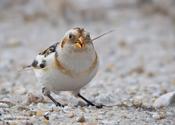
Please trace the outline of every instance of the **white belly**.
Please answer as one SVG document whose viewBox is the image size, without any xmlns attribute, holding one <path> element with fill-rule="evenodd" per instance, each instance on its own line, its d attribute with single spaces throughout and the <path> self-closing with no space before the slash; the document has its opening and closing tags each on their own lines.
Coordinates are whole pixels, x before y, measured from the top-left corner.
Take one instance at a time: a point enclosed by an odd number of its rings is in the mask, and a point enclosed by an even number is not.
<svg viewBox="0 0 175 125">
<path fill-rule="evenodd" d="M 50 68 L 44 70 L 42 69 L 34 69 L 37 79 L 42 83 L 44 87 L 46 87 L 50 90 L 54 92 L 59 91 L 76 91 L 80 89 L 84 86 L 90 82 L 95 75 L 97 71 L 98 66 L 96 66 L 94 70 L 90 73 L 86 73 L 86 72 L 78 74 L 73 74 L 72 76 L 65 74 L 61 72 L 56 69 Z"/>
</svg>

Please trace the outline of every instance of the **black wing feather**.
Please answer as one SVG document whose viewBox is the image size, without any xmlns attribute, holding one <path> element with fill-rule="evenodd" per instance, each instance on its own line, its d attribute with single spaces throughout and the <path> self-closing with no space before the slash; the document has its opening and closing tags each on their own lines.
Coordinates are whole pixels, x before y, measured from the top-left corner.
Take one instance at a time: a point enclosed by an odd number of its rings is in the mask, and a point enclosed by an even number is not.
<svg viewBox="0 0 175 125">
<path fill-rule="evenodd" d="M 58 42 L 54 44 L 50 46 L 50 47 L 39 53 L 40 55 L 44 55 L 45 57 L 49 55 L 51 53 L 55 52 L 56 50 L 56 48 L 59 43 L 60 42 Z"/>
</svg>

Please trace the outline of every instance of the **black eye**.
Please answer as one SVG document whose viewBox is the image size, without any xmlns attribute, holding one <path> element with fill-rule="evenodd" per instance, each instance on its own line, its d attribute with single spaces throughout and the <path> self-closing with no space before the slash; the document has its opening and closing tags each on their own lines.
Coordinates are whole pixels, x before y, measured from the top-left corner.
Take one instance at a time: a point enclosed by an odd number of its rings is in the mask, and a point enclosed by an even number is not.
<svg viewBox="0 0 175 125">
<path fill-rule="evenodd" d="M 69 39 L 73 39 L 74 37 L 74 35 L 73 34 L 69 34 Z"/>
</svg>

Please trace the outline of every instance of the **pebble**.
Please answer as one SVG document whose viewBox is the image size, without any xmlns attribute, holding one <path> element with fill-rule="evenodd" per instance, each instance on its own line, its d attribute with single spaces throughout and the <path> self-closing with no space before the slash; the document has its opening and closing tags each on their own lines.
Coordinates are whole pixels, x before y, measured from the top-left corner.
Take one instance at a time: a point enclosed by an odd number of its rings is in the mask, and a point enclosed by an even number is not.
<svg viewBox="0 0 175 125">
<path fill-rule="evenodd" d="M 50 114 L 51 113 L 47 112 L 44 114 L 44 118 L 47 120 L 49 120 L 49 116 Z"/>
<path fill-rule="evenodd" d="M 26 122 L 25 125 L 32 125 L 34 124 L 30 122 Z"/>
<path fill-rule="evenodd" d="M 17 94 L 21 95 L 26 93 L 26 89 L 22 86 L 16 86 L 14 89 L 14 93 Z"/>
<path fill-rule="evenodd" d="M 81 123 L 85 122 L 85 118 L 84 115 L 79 116 L 76 120 L 77 122 L 81 122 Z"/>
<path fill-rule="evenodd" d="M 135 97 L 132 101 L 133 106 L 137 108 L 142 106 L 142 101 L 141 97 Z"/>
<path fill-rule="evenodd" d="M 27 102 L 27 104 L 36 103 L 43 102 L 44 101 L 44 97 L 40 95 L 35 95 L 31 93 L 28 93 L 27 98 L 26 104 Z"/>
<path fill-rule="evenodd" d="M 4 99 L 0 100 L 0 103 L 3 103 L 8 105 L 11 106 L 15 105 L 15 102 L 11 100 L 11 99 L 7 97 L 8 98 L 2 98 Z"/>
<path fill-rule="evenodd" d="M 79 99 L 76 105 L 77 106 L 83 107 L 88 105 L 84 102 L 80 100 Z"/>
<path fill-rule="evenodd" d="M 0 108 L 9 108 L 9 105 L 6 103 L 1 103 L 0 101 Z"/>
<path fill-rule="evenodd" d="M 165 118 L 166 117 L 166 113 L 164 112 L 156 112 L 152 114 L 152 117 L 157 120 L 160 120 Z"/>
<path fill-rule="evenodd" d="M 28 111 L 31 110 L 27 107 L 20 105 L 18 107 L 17 105 L 17 110 L 21 111 L 25 111 L 23 110 Z"/>
<path fill-rule="evenodd" d="M 141 74 L 145 72 L 145 70 L 143 66 L 137 66 L 139 67 L 135 67 L 135 68 L 130 70 L 128 74 L 133 74 L 134 73 Z"/>
<path fill-rule="evenodd" d="M 36 111 L 36 116 L 43 116 L 44 112 L 40 110 Z"/>
<path fill-rule="evenodd" d="M 105 71 L 108 72 L 112 72 L 112 71 L 114 68 L 114 64 L 108 64 L 106 67 Z"/>
<path fill-rule="evenodd" d="M 118 44 L 119 47 L 124 48 L 128 47 L 128 46 L 127 42 L 123 39 L 119 41 Z"/>
<path fill-rule="evenodd" d="M 29 117 L 30 116 L 36 116 L 36 111 L 32 111 L 34 110 L 28 112 Z"/>
<path fill-rule="evenodd" d="M 175 105 L 175 91 L 171 92 L 165 94 L 161 96 L 157 99 L 155 101 L 153 105 L 153 107 L 158 108 L 164 107 L 171 106 Z"/>
<path fill-rule="evenodd" d="M 44 111 L 53 111 L 53 107 L 47 104 L 43 103 L 39 103 L 41 102 L 37 103 L 37 108 Z"/>
<path fill-rule="evenodd" d="M 138 86 L 132 86 L 127 89 L 129 90 L 127 90 L 130 95 L 135 95 L 138 90 Z"/>
<path fill-rule="evenodd" d="M 145 74 L 149 77 L 154 77 L 156 74 L 153 72 L 148 72 Z"/>
<path fill-rule="evenodd" d="M 132 102 L 133 106 L 137 108 L 142 106 L 142 101 L 137 99 L 134 99 Z"/>
<path fill-rule="evenodd" d="M 68 115 L 69 118 L 73 118 L 75 116 L 73 112 L 70 112 Z"/>
</svg>

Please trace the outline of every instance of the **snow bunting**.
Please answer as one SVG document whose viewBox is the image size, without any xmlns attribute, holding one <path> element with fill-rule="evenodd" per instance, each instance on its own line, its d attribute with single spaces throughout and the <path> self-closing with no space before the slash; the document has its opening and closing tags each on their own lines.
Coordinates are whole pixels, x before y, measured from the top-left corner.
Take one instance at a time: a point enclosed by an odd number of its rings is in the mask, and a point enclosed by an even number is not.
<svg viewBox="0 0 175 125">
<path fill-rule="evenodd" d="M 59 91 L 72 91 L 74 95 L 79 97 L 85 101 L 86 101 L 88 105 L 95 106 L 98 108 L 102 108 L 103 105 L 97 105 L 88 100 L 80 94 L 80 89 L 90 82 L 95 75 L 96 75 L 98 68 L 99 60 L 93 44 L 93 41 L 106 34 L 110 32 L 108 32 L 103 34 L 93 39 L 91 39 L 89 32 L 88 32 L 82 28 L 74 28 L 65 33 L 65 35 L 61 42 L 56 43 L 37 55 L 33 62 L 31 66 L 33 67 L 36 76 L 39 82 L 43 83 L 42 93 L 46 96 L 50 98 L 56 105 L 57 106 L 63 106 L 61 107 L 65 106 L 58 102 L 51 96 L 51 92 L 53 92 L 57 94 Z"/>
</svg>

